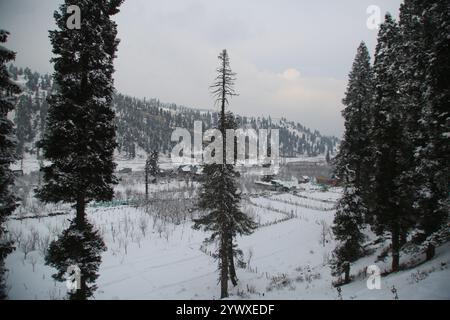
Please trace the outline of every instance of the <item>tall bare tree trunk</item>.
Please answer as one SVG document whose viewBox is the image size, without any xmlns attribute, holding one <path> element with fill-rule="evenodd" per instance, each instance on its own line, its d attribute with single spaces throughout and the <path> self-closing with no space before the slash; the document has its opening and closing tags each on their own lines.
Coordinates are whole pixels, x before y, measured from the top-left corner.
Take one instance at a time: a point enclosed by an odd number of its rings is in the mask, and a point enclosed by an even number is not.
<svg viewBox="0 0 450 320">
<path fill-rule="evenodd" d="M 221 299 L 229 297 L 228 292 L 228 271 L 229 266 L 228 262 L 227 241 L 226 236 L 222 235 L 221 241 L 220 254 L 220 261 L 221 283 Z"/>
<path fill-rule="evenodd" d="M 221 298 L 225 298 L 228 297 L 228 282 L 230 267 L 233 260 L 232 254 L 230 258 L 229 251 L 229 241 L 230 235 L 228 234 L 229 230 L 227 227 L 222 236 L 221 243 L 221 263 L 222 261 L 221 270 Z M 221 128 L 223 140 L 222 151 L 222 166 L 226 166 L 226 157 L 225 136 L 226 132 L 225 123 L 225 116 L 226 94 L 226 61 L 224 58 L 223 63 L 222 86 L 221 109 Z"/>
<path fill-rule="evenodd" d="M 392 271 L 395 272 L 399 270 L 399 260 L 400 252 L 399 254 L 400 248 L 400 239 L 399 228 L 398 224 L 395 224 L 392 229 L 392 233 L 391 231 L 392 237 Z"/>
</svg>

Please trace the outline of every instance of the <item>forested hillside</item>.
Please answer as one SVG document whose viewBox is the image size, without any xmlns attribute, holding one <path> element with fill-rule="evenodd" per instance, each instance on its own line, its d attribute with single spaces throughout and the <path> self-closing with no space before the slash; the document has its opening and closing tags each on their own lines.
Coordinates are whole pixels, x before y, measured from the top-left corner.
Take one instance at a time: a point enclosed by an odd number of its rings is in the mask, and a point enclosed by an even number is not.
<svg viewBox="0 0 450 320">
<path fill-rule="evenodd" d="M 214 127 L 217 122 L 217 112 L 210 110 L 201 110 L 182 106 L 171 103 L 164 103 L 156 99 L 141 99 L 116 93 L 114 97 L 114 105 L 116 116 L 118 150 L 122 156 L 133 159 L 138 149 L 148 152 L 155 149 L 165 154 L 170 153 L 171 147 L 175 144 L 170 141 L 172 131 L 178 126 L 193 131 L 194 121 L 203 121 L 203 131 Z M 37 154 L 35 143 L 45 130 L 45 121 L 48 107 L 47 96 L 55 89 L 50 75 L 42 75 L 27 68 L 23 69 L 10 64 L 8 68 L 13 80 L 23 86 L 23 92 L 19 98 L 16 110 L 13 114 L 18 142 L 17 148 L 19 155 L 25 153 Z M 280 155 L 288 157 L 325 155 L 329 152 L 331 156 L 335 153 L 339 140 L 334 137 L 322 136 L 317 130 L 313 131 L 298 123 L 284 119 L 276 119 L 261 117 L 256 118 L 252 117 L 236 116 L 240 127 L 258 129 L 271 128 L 280 130 Z"/>
</svg>

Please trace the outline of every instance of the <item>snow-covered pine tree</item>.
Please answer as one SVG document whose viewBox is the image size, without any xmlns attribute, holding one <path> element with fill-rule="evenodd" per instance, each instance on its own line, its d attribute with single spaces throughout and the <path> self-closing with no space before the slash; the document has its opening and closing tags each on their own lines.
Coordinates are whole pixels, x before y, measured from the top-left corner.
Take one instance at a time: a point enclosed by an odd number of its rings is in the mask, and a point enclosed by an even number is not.
<svg viewBox="0 0 450 320">
<path fill-rule="evenodd" d="M 159 159 L 159 153 L 157 150 L 153 150 L 150 156 L 148 164 L 149 168 L 149 172 L 150 176 L 156 177 L 159 172 L 159 167 L 158 163 Z"/>
<path fill-rule="evenodd" d="M 226 148 L 224 143 L 223 150 L 223 164 L 205 164 L 204 169 L 205 179 L 200 190 L 199 208 L 206 213 L 195 220 L 194 228 L 211 232 L 211 236 L 204 241 L 208 243 L 217 242 L 217 249 L 215 256 L 219 262 L 218 268 L 220 273 L 219 279 L 221 286 L 221 298 L 228 298 L 228 282 L 230 278 L 234 284 L 237 280 L 234 268 L 234 257 L 238 256 L 240 252 L 234 244 L 234 239 L 237 234 L 250 234 L 256 226 L 254 222 L 240 210 L 240 199 L 235 180 L 236 174 L 233 164 L 226 164 Z M 224 50 L 219 54 L 220 66 L 217 70 L 217 77 L 211 88 L 220 107 L 220 112 L 218 120 L 218 128 L 222 133 L 224 142 L 226 141 L 226 130 L 234 128 L 225 111 L 231 97 L 236 95 L 234 88 L 235 75 L 232 71 L 229 64 L 228 51 Z"/>
<path fill-rule="evenodd" d="M 350 263 L 355 261 L 363 255 L 362 241 L 366 238 L 362 231 L 364 220 L 361 212 L 363 207 L 362 200 L 358 194 L 356 186 L 350 183 L 345 185 L 343 197 L 338 202 L 337 209 L 333 223 L 332 230 L 335 238 L 338 242 L 332 254 L 331 264 L 333 276 L 339 277 L 344 273 L 344 283 L 350 282 Z"/>
<path fill-rule="evenodd" d="M 123 0 L 86 0 L 82 1 L 66 0 L 54 14 L 58 30 L 49 32 L 55 56 L 52 60 L 55 66 L 54 80 L 59 90 L 49 98 L 49 104 L 47 129 L 43 138 L 39 144 L 46 159 L 50 160 L 51 164 L 43 168 L 44 176 L 44 183 L 36 195 L 45 202 L 76 202 L 77 219 L 85 219 L 85 204 L 92 200 L 107 201 L 113 197 L 113 184 L 117 182 L 114 174 L 115 164 L 113 160 L 113 153 L 116 146 L 114 118 L 115 114 L 111 107 L 114 89 L 112 75 L 114 71 L 113 62 L 119 41 L 116 37 L 117 33 L 116 23 L 110 19 L 116 13 Z M 69 15 L 66 8 L 71 5 L 78 5 L 81 10 L 81 29 L 69 30 L 66 24 Z"/>
<path fill-rule="evenodd" d="M 371 99 L 373 91 L 373 75 L 372 68 L 370 64 L 370 56 L 364 41 L 359 46 L 357 52 L 349 77 L 348 85 L 343 103 L 345 107 L 342 113 L 345 121 L 345 133 L 338 154 L 335 159 L 336 167 L 336 175 L 344 181 L 352 182 L 359 190 L 359 192 L 367 192 L 370 184 L 370 175 L 372 167 L 371 158 L 370 136 L 369 132 L 373 123 L 371 105 Z M 349 174 L 352 174 L 352 180 L 348 179 Z"/>
<path fill-rule="evenodd" d="M 406 0 L 400 7 L 400 16 L 399 25 L 400 39 L 396 61 L 393 65 L 393 69 L 398 70 L 397 75 L 399 87 L 399 106 L 402 110 L 402 118 L 401 122 L 402 134 L 400 139 L 403 145 L 403 171 L 399 177 L 399 181 L 403 186 L 402 195 L 408 201 L 403 201 L 403 205 L 410 209 L 410 213 L 411 223 L 418 220 L 421 210 L 418 203 L 414 204 L 418 197 L 420 186 L 425 178 L 417 168 L 419 166 L 418 159 L 414 157 L 417 147 L 424 143 L 424 137 L 420 133 L 418 129 L 424 103 L 424 94 L 423 96 L 425 78 L 426 60 L 426 54 L 423 40 L 423 25 L 420 18 L 424 1 L 412 0 Z M 401 245 L 407 241 L 405 231 L 402 231 L 401 238 Z"/>
<path fill-rule="evenodd" d="M 422 32 L 416 36 L 422 36 L 417 40 L 423 43 L 424 54 L 423 69 L 425 74 L 423 90 L 421 92 L 423 96 L 422 112 L 419 120 L 418 130 L 419 144 L 416 149 L 417 171 L 421 179 L 419 179 L 417 205 L 420 209 L 419 214 L 419 227 L 423 234 L 422 241 L 442 227 L 449 217 L 450 205 L 450 128 L 450 48 L 449 44 L 450 24 L 450 2 L 434 0 L 415 5 L 419 8 L 416 18 L 422 23 Z M 431 241 L 427 254 L 428 260 L 434 256 L 434 249 Z"/>
<path fill-rule="evenodd" d="M 392 271 L 398 271 L 401 237 L 406 237 L 408 231 L 414 223 L 412 212 L 412 201 L 409 186 L 405 183 L 404 174 L 409 168 L 409 152 L 408 144 L 403 142 L 405 114 L 401 104 L 400 86 L 402 75 L 402 70 L 398 65 L 401 41 L 399 27 L 390 14 L 386 14 L 385 21 L 380 27 L 374 65 L 374 96 L 373 101 L 374 123 L 371 135 L 372 144 L 374 149 L 373 155 L 374 169 L 372 193 L 373 201 L 370 206 L 369 212 L 375 219 L 372 224 L 377 234 L 389 233 L 391 237 L 392 263 Z"/>
<path fill-rule="evenodd" d="M 101 255 L 106 249 L 105 244 L 98 230 L 95 230 L 94 226 L 86 221 L 80 221 L 77 219 L 73 219 L 68 227 L 57 239 L 50 243 L 45 259 L 45 264 L 50 266 L 56 268 L 57 272 L 52 277 L 58 281 L 66 281 L 67 272 L 69 267 L 76 265 L 79 269 L 80 273 L 80 285 L 79 290 L 70 291 L 67 297 L 71 300 L 86 300 L 92 296 L 97 288 L 95 281 L 98 277 L 98 270 L 101 263 Z"/>
<path fill-rule="evenodd" d="M 257 226 L 258 225 L 237 207 L 233 214 L 233 222 L 237 222 L 233 225 L 231 225 L 229 229 L 231 234 L 228 238 L 229 243 L 228 246 L 229 272 L 230 279 L 233 285 L 236 287 L 238 280 L 235 267 L 237 266 L 241 267 L 245 267 L 245 263 L 243 259 L 243 253 L 234 242 L 235 237 L 238 235 L 250 235 Z M 225 131 L 228 129 L 238 129 L 237 122 L 232 112 L 228 111 L 225 114 L 225 119 L 222 123 L 223 114 L 219 115 L 219 125 L 226 129 L 221 131 Z M 235 137 L 234 146 L 234 161 L 237 161 L 237 140 Z M 233 169 L 234 178 L 237 174 Z"/>
<path fill-rule="evenodd" d="M 145 190 L 146 200 L 148 200 L 148 196 L 149 192 L 148 187 L 149 181 L 150 183 L 149 178 L 152 177 L 152 183 L 156 183 L 156 177 L 159 172 L 158 159 L 159 161 L 159 154 L 157 150 L 153 150 L 150 155 L 148 155 L 145 166 Z"/>
<path fill-rule="evenodd" d="M 15 59 L 15 53 L 0 45 L 0 299 L 5 298 L 4 287 L 4 259 L 8 253 L 12 251 L 12 243 L 4 241 L 6 232 L 3 224 L 9 215 L 13 212 L 17 205 L 17 200 L 12 191 L 11 188 L 14 183 L 14 176 L 9 166 L 18 159 L 15 151 L 16 145 L 16 139 L 14 135 L 13 123 L 7 117 L 8 113 L 14 109 L 14 94 L 20 93 L 20 89 L 10 78 L 6 65 L 10 61 Z M 0 43 L 6 43 L 9 32 L 0 29 Z"/>
<path fill-rule="evenodd" d="M 362 253 L 361 245 L 364 238 L 362 231 L 364 221 L 367 211 L 367 202 L 363 200 L 368 199 L 371 167 L 370 158 L 370 127 L 372 123 L 371 116 L 371 99 L 373 87 L 373 80 L 369 54 L 365 43 L 360 43 L 349 77 L 349 82 L 343 103 L 346 107 L 342 113 L 345 120 L 345 132 L 340 149 L 335 161 L 336 167 L 336 174 L 345 184 L 343 197 L 339 200 L 332 230 L 336 238 L 339 242 L 333 253 L 333 272 L 336 277 L 345 272 L 345 283 L 349 282 L 350 263 L 359 258 Z"/>
</svg>

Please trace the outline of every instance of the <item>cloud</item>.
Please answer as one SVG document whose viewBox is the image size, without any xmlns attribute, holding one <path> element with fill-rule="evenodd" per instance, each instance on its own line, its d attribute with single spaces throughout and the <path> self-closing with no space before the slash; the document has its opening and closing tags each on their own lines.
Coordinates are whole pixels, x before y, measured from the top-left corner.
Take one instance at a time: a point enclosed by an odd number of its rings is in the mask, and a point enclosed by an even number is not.
<svg viewBox="0 0 450 320">
<path fill-rule="evenodd" d="M 343 129 L 343 123 L 339 115 L 343 107 L 341 103 L 345 90 L 346 80 L 327 77 L 302 76 L 298 70 L 292 68 L 278 73 L 260 69 L 255 65 L 244 60 L 237 56 L 232 56 L 235 62 L 232 67 L 238 74 L 237 85 L 240 95 L 234 98 L 231 104 L 232 111 L 250 116 L 261 115 L 277 118 L 285 117 L 291 120 L 297 121 L 312 129 L 318 129 L 325 134 L 340 136 Z"/>
<path fill-rule="evenodd" d="M 116 71 L 114 75 L 116 89 L 120 92 L 138 97 L 155 97 L 163 101 L 201 108 L 214 108 L 214 100 L 208 89 L 214 78 L 217 65 L 217 56 L 222 49 L 229 49 L 232 69 L 238 73 L 236 87 L 241 96 L 234 97 L 230 105 L 232 111 L 243 115 L 285 117 L 326 134 L 341 135 L 343 131 L 342 100 L 349 71 L 358 46 L 361 40 L 365 40 L 370 50 L 374 51 L 377 33 L 366 28 L 367 8 L 372 0 L 327 1 L 290 0 L 270 1 L 253 0 L 241 1 L 182 0 L 160 1 L 134 0 L 124 2 L 119 13 L 114 19 L 118 25 L 120 43 L 115 64 Z M 54 29 L 53 12 L 63 0 L 51 0 L 39 1 L 24 0 L 0 1 L 0 20 L 11 33 L 7 46 L 18 52 L 16 63 L 21 66 L 28 66 L 41 72 L 52 72 L 52 67 L 49 62 L 51 51 L 48 30 Z M 388 10 L 395 15 L 402 0 L 376 0 L 383 12 Z"/>
<path fill-rule="evenodd" d="M 289 80 L 295 80 L 299 78 L 300 76 L 300 72 L 294 68 L 288 68 L 290 69 L 286 69 L 281 75 L 284 79 Z"/>
</svg>

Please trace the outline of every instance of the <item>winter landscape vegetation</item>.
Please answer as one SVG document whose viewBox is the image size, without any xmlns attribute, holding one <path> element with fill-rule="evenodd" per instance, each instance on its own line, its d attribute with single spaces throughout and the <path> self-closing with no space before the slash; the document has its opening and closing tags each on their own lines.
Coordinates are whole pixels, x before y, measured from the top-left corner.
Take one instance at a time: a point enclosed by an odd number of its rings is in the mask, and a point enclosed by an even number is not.
<svg viewBox="0 0 450 320">
<path fill-rule="evenodd" d="M 343 135 L 326 134 L 290 118 L 230 110 L 239 93 L 239 70 L 233 67 L 233 51 L 224 49 L 214 53 L 216 69 L 210 73 L 210 107 L 203 109 L 120 93 L 114 83 L 115 60 L 121 49 L 116 16 L 122 14 L 123 0 L 64 0 L 54 8 L 55 27 L 50 31 L 52 73 L 39 73 L 28 66 L 15 64 L 16 53 L 7 47 L 14 30 L 5 31 L 0 19 L 0 295 L 1 299 L 152 299 L 209 300 L 214 299 L 255 300 L 450 299 L 450 224 L 449 213 L 450 179 L 450 2 L 410 0 L 399 2 L 398 16 L 382 14 L 373 53 L 363 41 L 353 48 L 354 58 L 342 96 Z M 219 138 L 200 140 L 200 148 L 222 160 L 216 163 L 199 162 L 194 150 L 182 150 L 183 161 L 174 162 L 172 150 L 180 140 L 172 135 L 176 128 L 185 128 L 195 140 L 195 122 L 201 122 L 204 131 L 215 128 L 225 141 L 229 138 L 233 147 L 208 148 Z M 229 129 L 268 130 L 269 135 L 256 143 L 267 147 L 259 161 L 251 161 L 252 136 L 239 144 Z M 272 144 L 276 131 L 279 144 Z M 243 160 L 236 155 L 243 148 Z"/>
</svg>

